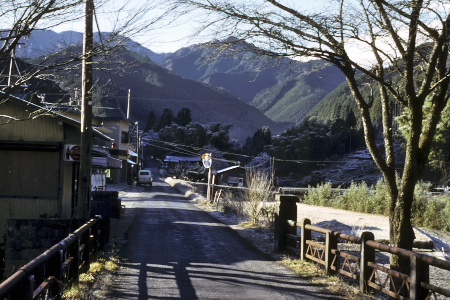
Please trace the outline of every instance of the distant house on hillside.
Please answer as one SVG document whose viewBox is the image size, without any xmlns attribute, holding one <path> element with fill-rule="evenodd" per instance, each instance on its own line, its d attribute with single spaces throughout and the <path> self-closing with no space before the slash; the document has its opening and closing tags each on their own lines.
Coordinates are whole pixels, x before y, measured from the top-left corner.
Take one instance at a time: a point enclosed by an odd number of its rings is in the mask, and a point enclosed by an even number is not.
<svg viewBox="0 0 450 300">
<path fill-rule="evenodd" d="M 215 172 L 215 183 L 219 185 L 226 185 L 238 187 L 244 187 L 246 184 L 246 170 L 244 167 L 238 166 L 232 166 Z"/>
</svg>

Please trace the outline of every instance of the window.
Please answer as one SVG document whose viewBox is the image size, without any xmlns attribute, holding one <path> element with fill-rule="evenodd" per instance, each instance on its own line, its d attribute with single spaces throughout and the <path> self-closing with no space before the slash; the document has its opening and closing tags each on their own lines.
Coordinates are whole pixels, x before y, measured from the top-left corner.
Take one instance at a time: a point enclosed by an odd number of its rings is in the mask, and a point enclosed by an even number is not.
<svg viewBox="0 0 450 300">
<path fill-rule="evenodd" d="M 129 133 L 125 131 L 122 131 L 121 138 L 121 143 L 129 143 Z"/>
</svg>

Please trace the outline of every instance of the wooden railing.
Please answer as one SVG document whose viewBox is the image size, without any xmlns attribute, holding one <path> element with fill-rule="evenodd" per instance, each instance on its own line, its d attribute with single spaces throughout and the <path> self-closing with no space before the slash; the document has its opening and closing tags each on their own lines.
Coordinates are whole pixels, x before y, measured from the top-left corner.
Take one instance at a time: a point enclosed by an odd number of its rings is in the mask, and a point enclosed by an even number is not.
<svg viewBox="0 0 450 300">
<path fill-rule="evenodd" d="M 60 297 L 63 291 L 69 284 L 78 282 L 80 273 L 86 272 L 89 268 L 91 260 L 95 258 L 99 248 L 102 232 L 99 227 L 102 217 L 97 215 L 64 239 L 21 268 L 10 277 L 0 284 L 0 299 L 53 299 L 55 296 Z"/>
<path fill-rule="evenodd" d="M 323 266 L 326 274 L 340 275 L 356 280 L 362 293 L 372 294 L 376 291 L 383 293 L 394 299 L 440 299 L 441 296 L 450 297 L 449 285 L 439 286 L 430 282 L 430 267 L 450 271 L 450 262 L 427 255 L 391 246 L 376 241 L 372 232 L 365 232 L 359 237 L 312 225 L 310 219 L 305 219 L 301 222 L 296 222 L 296 197 L 284 195 L 276 195 L 279 203 L 278 210 L 276 215 L 275 250 L 288 250 L 298 254 L 300 259 L 313 261 Z M 405 274 L 390 268 L 389 262 L 379 260 L 383 253 L 387 257 L 392 254 L 408 258 L 410 262 L 409 273 Z M 301 234 L 297 234 L 297 228 L 301 228 Z"/>
</svg>

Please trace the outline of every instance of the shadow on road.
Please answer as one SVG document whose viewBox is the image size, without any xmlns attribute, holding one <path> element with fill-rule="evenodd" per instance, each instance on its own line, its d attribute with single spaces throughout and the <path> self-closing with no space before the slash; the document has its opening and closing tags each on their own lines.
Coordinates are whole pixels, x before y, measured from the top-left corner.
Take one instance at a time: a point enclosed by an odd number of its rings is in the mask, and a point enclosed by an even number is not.
<svg viewBox="0 0 450 300">
<path fill-rule="evenodd" d="M 289 270 L 275 262 L 267 256 L 258 251 L 234 231 L 198 208 L 164 183 L 156 182 L 153 187 L 145 188 L 139 199 L 125 199 L 121 200 L 132 207 L 128 210 L 135 215 L 133 223 L 127 232 L 126 243 L 120 253 L 124 260 L 122 267 L 117 273 L 110 297 L 114 299 L 281 299 L 337 299 L 336 295 L 329 295 L 323 287 L 311 284 L 309 280 L 299 278 Z"/>
</svg>

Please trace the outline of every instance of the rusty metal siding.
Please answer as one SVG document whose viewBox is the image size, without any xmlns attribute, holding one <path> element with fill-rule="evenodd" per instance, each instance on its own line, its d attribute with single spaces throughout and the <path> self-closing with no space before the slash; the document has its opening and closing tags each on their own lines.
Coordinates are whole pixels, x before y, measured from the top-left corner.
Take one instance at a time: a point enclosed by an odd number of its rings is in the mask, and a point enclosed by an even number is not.
<svg viewBox="0 0 450 300">
<path fill-rule="evenodd" d="M 50 116 L 40 116 L 34 119 L 23 121 L 16 121 L 5 118 L 0 118 L 0 140 L 9 141 L 13 140 L 16 141 L 24 141 L 47 142 L 60 141 L 64 139 L 62 127 L 63 123 L 57 119 Z M 1 105 L 2 114 L 12 116 L 19 119 L 26 119 L 30 117 L 29 112 L 24 111 L 22 107 L 16 105 L 12 105 L 7 103 Z"/>
<path fill-rule="evenodd" d="M 57 200 L 58 196 L 60 156 L 59 152 L 23 151 L 0 150 L 0 197 L 4 197 L 33 198 L 37 199 L 44 198 Z"/>
</svg>

